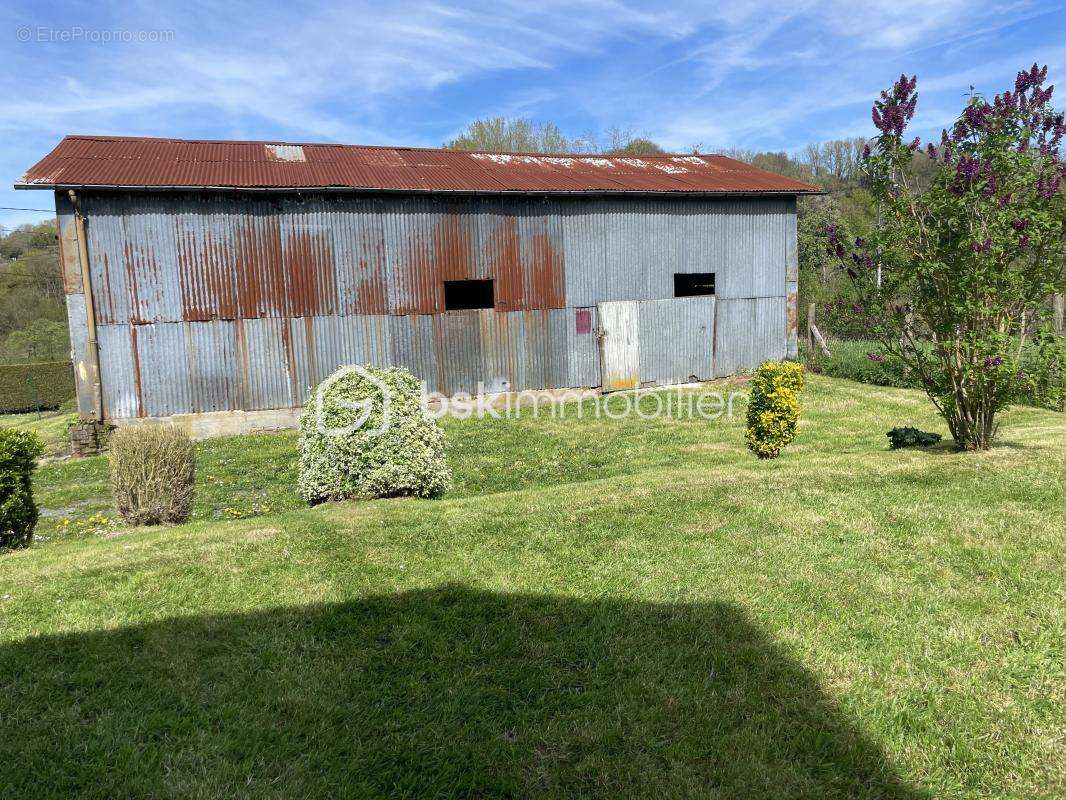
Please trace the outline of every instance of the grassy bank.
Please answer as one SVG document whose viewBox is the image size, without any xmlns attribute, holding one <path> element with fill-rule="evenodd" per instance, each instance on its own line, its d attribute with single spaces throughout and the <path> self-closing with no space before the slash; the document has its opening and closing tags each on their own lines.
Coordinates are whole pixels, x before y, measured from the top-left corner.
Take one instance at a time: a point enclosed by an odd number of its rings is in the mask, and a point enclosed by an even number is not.
<svg viewBox="0 0 1066 800">
<path fill-rule="evenodd" d="M 982 454 L 886 450 L 885 430 L 904 423 L 944 432 L 919 393 L 813 377 L 797 442 L 777 461 L 759 462 L 742 448 L 740 421 L 642 423 L 635 420 L 447 421 L 458 485 L 446 499 L 298 507 L 285 492 L 292 455 L 291 435 L 202 444 L 197 521 L 180 528 L 107 532 L 53 540 L 0 558 L 0 673 L 9 677 L 0 696 L 0 794 L 13 797 L 539 796 L 544 797 L 1051 797 L 1061 789 L 1062 573 L 1066 426 L 1061 415 L 1023 408 L 1007 414 L 1000 447 Z M 46 466 L 38 477 L 41 492 L 64 502 L 105 474 L 101 459 Z M 241 496 L 278 503 L 255 518 L 226 521 L 211 506 Z"/>
</svg>

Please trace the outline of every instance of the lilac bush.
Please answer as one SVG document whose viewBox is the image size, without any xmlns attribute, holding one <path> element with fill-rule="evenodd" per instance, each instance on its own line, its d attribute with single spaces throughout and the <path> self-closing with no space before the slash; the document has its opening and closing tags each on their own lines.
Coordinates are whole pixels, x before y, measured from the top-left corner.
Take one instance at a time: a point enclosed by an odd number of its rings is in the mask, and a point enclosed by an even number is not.
<svg viewBox="0 0 1066 800">
<path fill-rule="evenodd" d="M 1050 105 L 1054 87 L 1045 85 L 1048 68 L 1035 66 L 1018 74 L 1014 87 L 988 100 L 974 95 L 950 131 L 943 131 L 939 142 L 923 144 L 905 133 L 917 107 L 917 78 L 903 76 L 873 104 L 872 120 L 879 133 L 863 154 L 864 175 L 878 203 L 881 220 L 867 239 L 850 240 L 831 226 L 827 229 L 828 249 L 854 284 L 871 335 L 886 353 L 898 358 L 910 369 L 944 418 L 956 443 L 964 449 L 986 449 L 997 434 L 996 416 L 1025 388 L 1020 363 L 1028 329 L 1046 312 L 1048 295 L 1066 290 L 1063 270 L 1066 224 L 1061 148 L 1066 129 L 1063 115 Z M 909 165 L 920 150 L 935 168 L 929 185 L 919 186 Z"/>
</svg>

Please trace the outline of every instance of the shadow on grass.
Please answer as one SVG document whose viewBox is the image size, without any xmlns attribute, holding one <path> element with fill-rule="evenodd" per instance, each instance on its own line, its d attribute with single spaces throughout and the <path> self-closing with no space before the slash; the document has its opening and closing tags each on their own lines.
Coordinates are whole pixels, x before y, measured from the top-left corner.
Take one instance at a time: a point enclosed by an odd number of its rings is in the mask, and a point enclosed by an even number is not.
<svg viewBox="0 0 1066 800">
<path fill-rule="evenodd" d="M 902 783 L 879 748 L 846 722 L 809 673 L 787 657 L 733 606 L 652 604 L 489 593 L 457 585 L 332 605 L 287 608 L 256 614 L 186 618 L 110 631 L 36 638 L 1 648 L 2 797 L 372 797 L 838 797 L 915 798 L 926 796 Z"/>
</svg>

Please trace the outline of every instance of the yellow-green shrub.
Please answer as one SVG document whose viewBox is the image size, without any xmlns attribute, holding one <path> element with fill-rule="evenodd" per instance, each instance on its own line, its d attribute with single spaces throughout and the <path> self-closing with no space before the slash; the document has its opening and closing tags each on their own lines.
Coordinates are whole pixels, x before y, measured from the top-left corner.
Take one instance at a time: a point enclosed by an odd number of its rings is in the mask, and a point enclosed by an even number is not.
<svg viewBox="0 0 1066 800">
<path fill-rule="evenodd" d="M 780 450 L 794 439 L 799 413 L 798 393 L 802 390 L 805 380 L 803 366 L 797 363 L 766 361 L 753 374 L 747 413 L 746 441 L 748 448 L 760 458 L 775 458 Z"/>
</svg>

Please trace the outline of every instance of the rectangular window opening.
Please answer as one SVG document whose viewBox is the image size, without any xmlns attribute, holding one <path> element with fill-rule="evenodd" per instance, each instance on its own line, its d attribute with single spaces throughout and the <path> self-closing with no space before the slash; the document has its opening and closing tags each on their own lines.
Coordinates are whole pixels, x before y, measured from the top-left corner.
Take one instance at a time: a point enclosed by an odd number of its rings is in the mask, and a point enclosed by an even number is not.
<svg viewBox="0 0 1066 800">
<path fill-rule="evenodd" d="M 494 281 L 490 280 L 468 280 L 444 281 L 444 291 L 445 311 L 474 309 L 494 308 Z"/>
<path fill-rule="evenodd" d="M 715 295 L 715 273 L 674 273 L 674 296 L 678 298 L 686 297 Z"/>
</svg>

